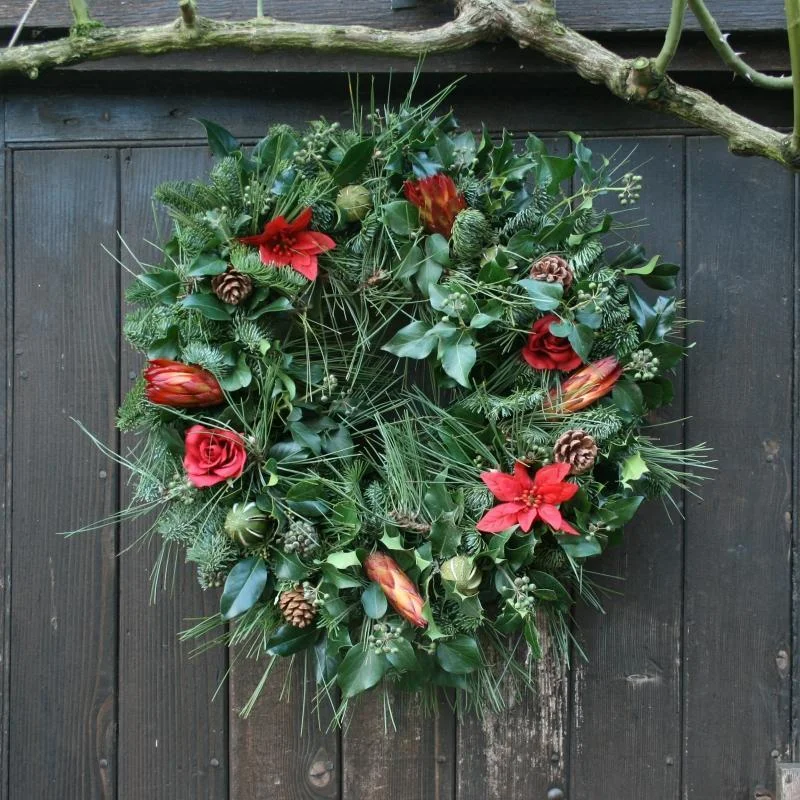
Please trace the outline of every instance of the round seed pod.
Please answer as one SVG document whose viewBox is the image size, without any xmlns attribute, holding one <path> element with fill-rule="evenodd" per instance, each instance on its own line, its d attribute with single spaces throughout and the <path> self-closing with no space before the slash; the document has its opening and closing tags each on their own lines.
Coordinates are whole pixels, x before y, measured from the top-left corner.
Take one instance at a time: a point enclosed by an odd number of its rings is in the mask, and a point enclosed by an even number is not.
<svg viewBox="0 0 800 800">
<path fill-rule="evenodd" d="M 471 557 L 463 555 L 455 555 L 441 565 L 440 571 L 443 579 L 452 583 L 456 591 L 463 596 L 472 596 L 477 594 L 482 580 L 481 571 L 475 566 Z"/>
<path fill-rule="evenodd" d="M 368 189 L 362 185 L 350 185 L 344 187 L 339 191 L 335 202 L 340 211 L 347 222 L 353 222 L 363 220 L 372 208 L 372 198 Z"/>
<path fill-rule="evenodd" d="M 227 515 L 224 524 L 225 533 L 234 541 L 245 547 L 252 547 L 265 542 L 270 529 L 270 517 L 260 510 L 254 502 L 235 503 Z"/>
</svg>

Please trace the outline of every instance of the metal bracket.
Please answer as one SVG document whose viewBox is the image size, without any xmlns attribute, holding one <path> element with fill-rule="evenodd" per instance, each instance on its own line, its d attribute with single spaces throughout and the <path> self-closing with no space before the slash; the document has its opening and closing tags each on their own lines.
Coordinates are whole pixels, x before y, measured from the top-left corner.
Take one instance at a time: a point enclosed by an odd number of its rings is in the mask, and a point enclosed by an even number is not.
<svg viewBox="0 0 800 800">
<path fill-rule="evenodd" d="M 777 763 L 777 795 L 776 800 L 800 800 L 800 763 Z"/>
<path fill-rule="evenodd" d="M 391 0 L 391 10 L 398 10 L 411 8 L 415 8 L 417 5 L 417 0 Z"/>
</svg>

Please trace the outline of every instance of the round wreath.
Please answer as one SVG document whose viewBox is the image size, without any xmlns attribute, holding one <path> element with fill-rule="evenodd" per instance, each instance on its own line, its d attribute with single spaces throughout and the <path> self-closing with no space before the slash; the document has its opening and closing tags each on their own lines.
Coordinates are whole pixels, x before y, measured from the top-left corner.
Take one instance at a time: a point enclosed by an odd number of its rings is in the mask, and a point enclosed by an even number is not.
<svg viewBox="0 0 800 800">
<path fill-rule="evenodd" d="M 608 237 L 619 226 L 615 214 L 599 209 L 599 197 L 625 206 L 638 200 L 641 178 L 596 158 L 577 134 L 568 157 L 552 156 L 541 139 L 460 132 L 451 113 L 434 116 L 445 92 L 422 104 L 355 112 L 352 128 L 317 120 L 301 132 L 278 124 L 248 152 L 220 126 L 203 120 L 216 161 L 207 182 L 168 182 L 154 192 L 174 219 L 174 235 L 164 248 L 162 266 L 143 268 L 129 289 L 125 335 L 151 361 L 119 411 L 119 428 L 143 433 L 128 463 L 137 478 L 136 500 L 125 516 L 156 509 L 164 564 L 171 550 L 183 548 L 203 587 L 222 587 L 220 613 L 196 626 L 188 635 L 216 633 L 254 657 L 307 653 L 323 692 L 337 686 L 344 703 L 384 679 L 415 692 L 455 686 L 461 707 L 493 708 L 503 701 L 496 685 L 504 674 L 531 683 L 530 660 L 516 656 L 522 641 L 536 660 L 543 627 L 567 656 L 570 609 L 576 596 L 597 605 L 596 588 L 582 565 L 616 540 L 645 497 L 663 496 L 695 479 L 686 468 L 702 465 L 704 448 L 667 448 L 642 431 L 646 414 L 673 398 L 669 374 L 682 357 L 678 300 L 665 296 L 647 300 L 633 279 L 659 290 L 673 288 L 678 268 Z"/>
</svg>

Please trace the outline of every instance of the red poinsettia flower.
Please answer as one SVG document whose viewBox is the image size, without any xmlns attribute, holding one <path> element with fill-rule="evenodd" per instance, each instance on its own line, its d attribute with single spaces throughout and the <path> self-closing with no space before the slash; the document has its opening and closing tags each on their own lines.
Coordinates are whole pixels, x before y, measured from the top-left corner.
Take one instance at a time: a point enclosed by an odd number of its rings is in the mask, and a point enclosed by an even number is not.
<svg viewBox="0 0 800 800">
<path fill-rule="evenodd" d="M 334 249 L 336 245 L 333 239 L 322 232 L 307 230 L 312 218 L 312 208 L 304 209 L 293 222 L 288 222 L 283 216 L 279 216 L 265 224 L 263 233 L 241 238 L 240 241 L 245 244 L 258 246 L 262 263 L 281 266 L 290 266 L 296 271 L 310 280 L 315 280 L 318 274 L 318 261 L 317 256 L 321 253 Z"/>
<path fill-rule="evenodd" d="M 467 207 L 463 196 L 459 193 L 453 180 L 448 176 L 440 173 L 417 181 L 406 181 L 403 185 L 403 191 L 407 200 L 420 209 L 420 220 L 428 231 L 450 237 L 454 221 L 459 212 Z"/>
<path fill-rule="evenodd" d="M 482 473 L 481 478 L 497 499 L 503 502 L 490 510 L 478 521 L 476 527 L 480 532 L 499 533 L 517 524 L 523 531 L 528 532 L 536 520 L 540 519 L 554 530 L 575 535 L 580 533 L 562 518 L 558 505 L 572 498 L 578 490 L 578 485 L 564 480 L 570 471 L 570 465 L 565 463 L 553 464 L 540 468 L 531 479 L 525 466 L 518 462 L 515 466 L 513 476 L 496 470 Z"/>
</svg>

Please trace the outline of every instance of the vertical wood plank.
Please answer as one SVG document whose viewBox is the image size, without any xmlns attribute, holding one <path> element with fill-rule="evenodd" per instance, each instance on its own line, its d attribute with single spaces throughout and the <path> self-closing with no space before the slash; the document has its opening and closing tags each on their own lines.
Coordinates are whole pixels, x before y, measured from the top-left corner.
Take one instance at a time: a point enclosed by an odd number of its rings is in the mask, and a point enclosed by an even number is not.
<svg viewBox="0 0 800 800">
<path fill-rule="evenodd" d="M 569 738 L 569 677 L 567 667 L 544 629 L 541 633 L 542 656 L 535 668 L 537 687 L 536 694 L 530 692 L 518 700 L 508 693 L 506 697 L 507 709 L 501 714 L 486 713 L 481 719 L 474 715 L 466 715 L 459 721 L 456 739 L 456 797 L 460 800 L 506 800 L 511 797 L 545 798 L 550 789 L 565 789 L 568 776 Z M 565 140 L 545 139 L 549 152 L 564 157 L 570 148 Z"/>
<path fill-rule="evenodd" d="M 680 710 L 681 706 L 682 554 L 683 525 L 679 514 L 671 508 L 671 522 L 661 504 L 653 501 L 643 507 L 625 531 L 623 543 L 586 565 L 590 571 L 622 579 L 597 579 L 616 594 L 604 598 L 605 616 L 583 606 L 576 609 L 577 631 L 589 661 L 577 657 L 573 671 L 570 797 L 646 798 L 650 800 L 675 800 L 679 792 L 681 741 Z M 620 171 L 633 171 L 643 176 L 642 200 L 637 209 L 621 216 L 620 221 L 632 224 L 644 217 L 649 224 L 626 234 L 646 247 L 649 255 L 661 254 L 666 262 L 684 263 L 684 153 L 682 137 L 656 137 L 645 139 L 604 139 L 588 142 L 592 150 L 630 160 Z M 652 421 L 661 422 L 683 418 L 682 366 L 675 382 L 675 402 Z M 679 423 L 651 431 L 666 443 L 683 443 L 683 426 Z M 612 198 L 609 210 L 620 207 Z"/>
<path fill-rule="evenodd" d="M 78 418 L 103 442 L 115 447 L 114 413 L 117 404 L 118 274 L 99 244 L 115 248 L 118 192 L 116 152 L 108 149 L 17 152 L 14 159 L 14 320 L 13 515 L 11 657 L 12 700 L 9 778 L 14 797 L 47 800 L 111 798 L 115 797 L 115 699 L 117 623 L 117 590 L 114 530 L 84 534 L 67 541 L 54 532 L 80 526 L 114 511 L 116 504 L 116 468 L 69 419 Z"/>
<path fill-rule="evenodd" d="M 10 678 L 9 660 L 10 652 L 10 566 L 11 542 L 9 477 L 11 408 L 9 404 L 11 396 L 8 368 L 11 357 L 13 336 L 9 334 L 9 325 L 12 317 L 9 312 L 11 279 L 11 218 L 8 212 L 7 199 L 10 195 L 10 182 L 6 183 L 8 154 L 5 145 L 5 99 L 0 97 L 0 223 L 4 232 L 3 245 L 0 249 L 0 270 L 4 278 L 0 282 L 0 329 L 4 338 L 0 360 L 0 400 L 3 409 L 2 432 L 2 444 L 0 448 L 0 502 L 2 506 L 2 524 L 0 528 L 0 800 L 8 800 L 8 769 Z"/>
<path fill-rule="evenodd" d="M 146 546 L 135 546 L 120 557 L 119 800 L 168 796 L 172 800 L 220 800 L 227 797 L 227 691 L 212 699 L 226 672 L 226 651 L 219 647 L 190 658 L 191 642 L 181 646 L 177 637 L 189 619 L 214 614 L 218 607 L 218 593 L 199 589 L 192 565 L 184 565 L 182 551 L 166 570 L 169 576 L 167 591 L 160 590 L 156 607 L 150 606 L 150 573 L 161 543 L 156 535 Z M 211 165 L 207 147 L 165 147 L 122 150 L 121 157 L 121 233 L 124 240 L 144 263 L 160 263 L 158 250 L 145 242 L 161 243 L 169 234 L 168 220 L 163 212 L 154 217 L 151 195 L 157 183 L 170 179 L 203 177 Z M 123 343 L 120 368 L 121 393 L 126 392 L 143 367 L 143 358 Z M 149 520 L 121 525 L 121 549 L 132 546 L 148 528 Z M 129 502 L 131 493 L 126 474 L 121 476 L 123 505 Z M 125 436 L 122 443 L 123 450 L 134 443 L 135 436 Z M 123 249 L 123 262 L 132 261 Z"/>
<path fill-rule="evenodd" d="M 686 529 L 683 794 L 689 800 L 747 800 L 759 784 L 775 789 L 771 752 L 785 753 L 790 739 L 790 595 L 792 400 L 793 176 L 770 164 L 732 158 L 720 140 L 702 137 L 689 141 L 687 167 L 688 317 L 705 320 L 691 332 L 698 343 L 687 364 L 687 440 L 713 442 L 720 467 L 714 483 L 707 488 L 703 504 L 691 497 L 687 503 Z"/>
</svg>

